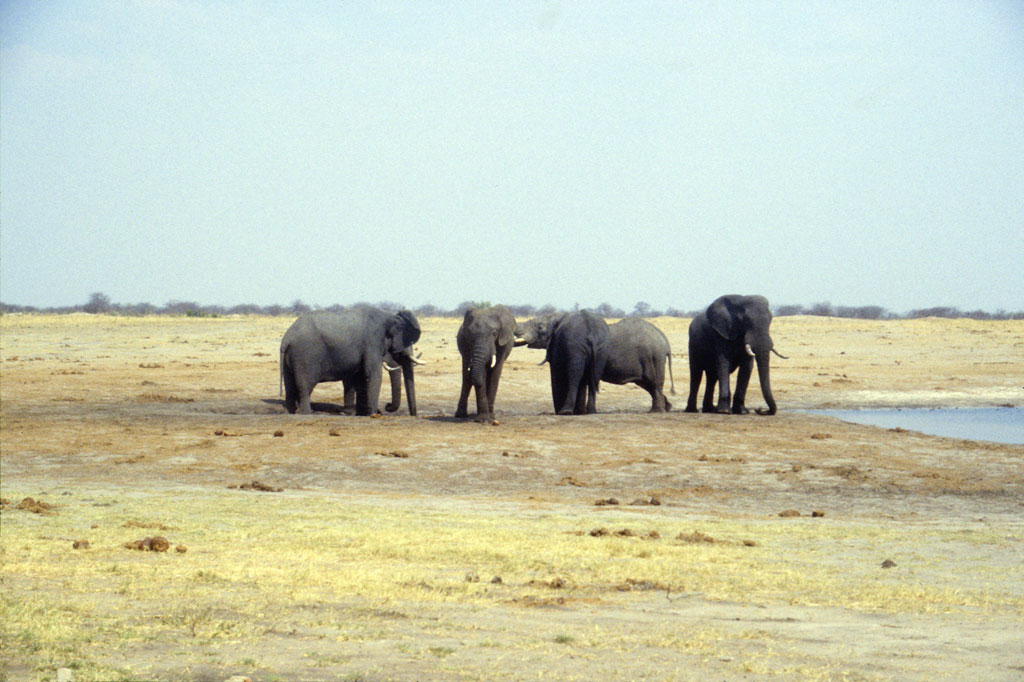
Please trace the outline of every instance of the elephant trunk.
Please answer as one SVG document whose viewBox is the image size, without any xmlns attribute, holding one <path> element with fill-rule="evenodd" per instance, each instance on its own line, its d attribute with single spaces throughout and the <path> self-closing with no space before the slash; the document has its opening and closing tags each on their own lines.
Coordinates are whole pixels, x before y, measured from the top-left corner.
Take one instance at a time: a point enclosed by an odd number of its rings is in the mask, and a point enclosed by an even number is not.
<svg viewBox="0 0 1024 682">
<path fill-rule="evenodd" d="M 489 367 L 491 363 L 493 355 L 493 348 L 488 339 L 480 339 L 474 344 L 470 367 L 470 380 L 473 386 L 483 390 L 486 385 L 486 371 Z"/>
<path fill-rule="evenodd" d="M 386 412 L 395 412 L 400 408 L 401 398 L 401 384 L 403 371 L 401 367 L 394 367 L 396 368 L 387 367 L 391 386 L 391 401 L 385 405 Z"/>
<path fill-rule="evenodd" d="M 756 360 L 758 375 L 763 397 L 767 405 L 767 410 L 757 409 L 758 414 L 773 415 L 777 412 L 777 407 L 771 390 L 770 381 L 770 355 L 768 350 L 761 350 L 756 355 Z"/>
<path fill-rule="evenodd" d="M 415 359 L 410 355 L 403 355 L 400 362 L 402 374 L 404 378 L 406 394 L 409 411 L 410 416 L 416 416 L 417 412 L 416 404 L 414 380 L 414 369 Z"/>
</svg>

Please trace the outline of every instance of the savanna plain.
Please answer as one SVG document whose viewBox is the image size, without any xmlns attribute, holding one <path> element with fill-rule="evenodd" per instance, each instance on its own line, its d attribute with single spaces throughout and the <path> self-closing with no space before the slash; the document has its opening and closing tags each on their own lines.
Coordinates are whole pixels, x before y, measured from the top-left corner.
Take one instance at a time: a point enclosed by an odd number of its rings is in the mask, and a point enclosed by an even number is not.
<svg viewBox="0 0 1024 682">
<path fill-rule="evenodd" d="M 650 396 L 637 387 L 602 384 L 596 416 L 555 417 L 542 351 L 516 348 L 505 367 L 492 424 L 453 419 L 460 384 L 455 319 L 423 318 L 416 379 L 419 413 L 362 418 L 340 414 L 341 385 L 319 385 L 313 415 L 286 415 L 279 393 L 278 345 L 291 317 L 222 318 L 5 315 L 0 318 L 0 493 L 0 680 L 51 680 L 68 667 L 76 680 L 223 680 L 238 674 L 256 680 L 1021 680 L 1024 674 L 1024 447 L 851 424 L 800 410 L 820 408 L 1024 406 L 1024 321 L 920 320 L 862 321 L 798 316 L 775 318 L 774 344 L 789 360 L 773 359 L 772 382 L 780 412 L 773 417 L 685 414 L 687 319 L 656 318 L 673 346 L 674 411 L 650 415 Z M 747 406 L 762 404 L 755 374 Z"/>
</svg>

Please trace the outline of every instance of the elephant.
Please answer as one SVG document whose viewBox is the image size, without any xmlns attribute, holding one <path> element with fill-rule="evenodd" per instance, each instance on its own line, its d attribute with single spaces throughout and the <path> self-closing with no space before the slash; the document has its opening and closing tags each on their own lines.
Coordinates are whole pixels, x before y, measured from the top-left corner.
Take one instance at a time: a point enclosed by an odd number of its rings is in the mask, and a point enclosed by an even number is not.
<svg viewBox="0 0 1024 682">
<path fill-rule="evenodd" d="M 634 383 L 648 392 L 652 400 L 651 412 L 666 412 L 671 410 L 671 403 L 667 400 L 663 391 L 666 361 L 671 385 L 671 394 L 675 393 L 671 367 L 671 347 L 665 334 L 654 325 L 640 317 L 627 317 L 609 326 L 610 344 L 607 363 L 600 380 L 619 385 Z"/>
<path fill-rule="evenodd" d="M 416 416 L 412 346 L 420 337 L 420 326 L 412 312 L 405 310 L 393 314 L 379 309 L 366 307 L 349 310 L 339 313 L 319 311 L 302 314 L 287 330 L 282 340 L 280 351 L 280 372 L 285 391 L 285 406 L 289 413 L 311 414 L 310 395 L 317 383 L 331 381 L 343 381 L 347 404 L 354 389 L 356 414 L 364 416 L 378 413 L 378 401 L 385 357 L 389 356 L 400 368 L 404 379 L 410 416 Z M 389 411 L 398 410 L 401 390 L 397 387 L 397 371 L 389 371 L 392 381 L 392 402 L 386 406 Z"/>
<path fill-rule="evenodd" d="M 608 326 L 609 334 L 609 347 L 606 364 L 599 380 L 619 385 L 633 382 L 650 393 L 652 400 L 651 412 L 663 412 L 671 410 L 671 404 L 665 397 L 663 390 L 665 374 L 665 363 L 667 359 L 672 391 L 674 395 L 674 380 L 671 373 L 671 352 L 670 345 L 663 332 L 652 324 L 640 317 L 628 317 Z M 516 326 L 517 345 L 525 345 L 531 348 L 547 348 L 554 326 L 565 317 L 566 313 L 552 313 L 529 320 Z"/>
<path fill-rule="evenodd" d="M 545 360 L 550 366 L 553 403 L 557 415 L 596 413 L 596 396 L 608 359 L 610 336 L 606 322 L 601 318 L 587 311 L 560 314 L 556 313 L 536 318 L 516 327 L 515 335 L 520 339 L 514 344 L 547 349 Z"/>
<path fill-rule="evenodd" d="M 456 418 L 466 418 L 468 414 L 467 407 L 470 390 L 475 389 L 477 408 L 477 421 L 493 421 L 494 403 L 503 366 L 513 347 L 516 322 L 512 314 L 505 305 L 469 309 L 457 333 L 457 343 L 462 359 L 462 383 L 460 396 L 455 414 Z"/>
<path fill-rule="evenodd" d="M 774 350 L 769 330 L 772 318 L 768 300 L 762 296 L 725 295 L 718 298 L 692 320 L 689 329 L 690 390 L 685 412 L 697 412 L 697 397 L 702 377 L 707 377 L 702 412 L 745 414 L 750 412 L 744 405 L 749 380 L 756 359 L 760 386 L 768 409 L 757 408 L 756 413 L 763 415 L 774 415 L 778 409 L 770 387 L 769 352 L 784 357 Z M 729 375 L 738 368 L 736 387 L 730 406 Z M 714 389 L 717 381 L 719 391 L 718 404 L 714 405 Z"/>
</svg>

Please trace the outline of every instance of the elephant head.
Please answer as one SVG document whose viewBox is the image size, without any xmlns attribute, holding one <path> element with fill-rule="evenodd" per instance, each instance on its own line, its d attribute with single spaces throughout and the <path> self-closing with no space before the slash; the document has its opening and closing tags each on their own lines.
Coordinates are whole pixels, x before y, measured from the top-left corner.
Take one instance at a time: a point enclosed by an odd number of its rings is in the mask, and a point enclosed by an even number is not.
<svg viewBox="0 0 1024 682">
<path fill-rule="evenodd" d="M 514 341 L 513 328 L 504 322 L 503 317 L 490 308 L 469 309 L 465 315 L 462 328 L 472 345 L 470 371 L 471 382 L 474 386 L 483 384 L 485 371 L 492 363 L 498 354 L 497 346 L 506 346 Z"/>
<path fill-rule="evenodd" d="M 710 325 L 722 339 L 740 348 L 749 356 L 756 360 L 759 381 L 764 399 L 768 406 L 767 410 L 757 409 L 758 414 L 775 414 L 777 407 L 770 388 L 770 364 L 769 353 L 774 351 L 773 342 L 769 330 L 772 318 L 768 300 L 762 296 L 725 295 L 715 300 L 707 309 L 705 314 Z"/>
<path fill-rule="evenodd" d="M 530 348 L 541 349 L 547 348 L 553 331 L 558 322 L 565 318 L 565 313 L 552 313 L 539 316 L 516 325 L 514 332 L 516 340 L 514 345 L 518 347 L 524 345 Z"/>
<path fill-rule="evenodd" d="M 396 411 L 400 405 L 401 397 L 401 389 L 399 381 L 399 368 L 404 380 L 410 416 L 416 416 L 416 404 L 413 367 L 416 363 L 412 353 L 412 346 L 419 340 L 421 332 L 419 324 L 413 313 L 404 309 L 394 315 L 388 322 L 385 329 L 385 355 L 389 355 L 398 367 L 388 367 L 392 391 L 392 400 L 384 407 L 388 412 Z"/>
</svg>

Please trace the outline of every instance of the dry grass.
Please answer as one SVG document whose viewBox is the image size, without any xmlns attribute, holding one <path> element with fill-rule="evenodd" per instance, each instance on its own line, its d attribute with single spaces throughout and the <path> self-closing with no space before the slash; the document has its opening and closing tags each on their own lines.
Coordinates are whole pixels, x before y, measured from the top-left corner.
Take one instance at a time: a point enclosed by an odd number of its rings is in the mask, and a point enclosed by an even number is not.
<svg viewBox="0 0 1024 682">
<path fill-rule="evenodd" d="M 924 320 L 881 322 L 783 317 L 774 323 L 776 345 L 793 359 L 776 363 L 772 379 L 782 412 L 772 419 L 646 413 L 650 398 L 636 387 L 602 387 L 595 418 L 553 418 L 539 352 L 517 349 L 510 359 L 498 398 L 498 428 L 449 420 L 458 393 L 457 320 L 422 319 L 424 365 L 416 376 L 422 416 L 361 420 L 322 413 L 303 418 L 283 415 L 278 398 L 277 345 L 290 318 L 136 318 L 0 316 L 1 495 L 15 504 L 27 495 L 52 505 L 49 516 L 7 506 L 0 517 L 0 675 L 8 680 L 52 680 L 58 667 L 74 667 L 77 679 L 224 679 L 236 671 L 260 679 L 655 679 L 916 680 L 1018 677 L 1024 665 L 1014 633 L 1024 626 L 1024 527 L 1021 523 L 1024 448 L 890 432 L 792 412 L 795 407 L 1019 404 L 1024 323 Z M 674 347 L 679 409 L 686 395 L 686 320 L 657 319 Z M 157 534 L 171 541 L 167 553 L 131 551 L 123 544 Z M 227 489 L 257 479 L 284 492 Z M 324 386 L 313 399 L 341 402 L 337 387 Z M 777 516 L 791 506 L 803 512 L 797 519 Z M 597 507 L 594 501 L 613 497 L 623 504 Z M 662 505 L 630 506 L 654 496 Z"/>
<path fill-rule="evenodd" d="M 9 661 L 24 660 L 39 680 L 73 661 L 81 681 L 152 675 L 143 658 L 123 667 L 111 653 L 120 650 L 146 651 L 155 663 L 176 661 L 176 651 L 217 652 L 209 658 L 231 667 L 223 648 L 258 652 L 269 633 L 318 633 L 341 642 L 400 641 L 410 659 L 426 663 L 464 648 L 435 642 L 465 637 L 460 625 L 443 621 L 420 623 L 413 613 L 446 613 L 453 605 L 500 621 L 515 620 L 523 610 L 603 605 L 620 609 L 655 603 L 667 609 L 693 600 L 839 609 L 892 616 L 955 613 L 961 619 L 1024 615 L 1024 587 L 1009 591 L 994 567 L 972 566 L 969 585 L 944 559 L 951 543 L 966 544 L 983 553 L 1003 551 L 1007 539 L 999 531 L 971 532 L 813 519 L 682 519 L 668 510 L 575 512 L 559 507 L 530 511 L 453 509 L 427 500 L 354 500 L 327 494 L 272 494 L 237 491 L 136 489 L 129 495 L 107 489 L 80 487 L 71 495 L 36 495 L 57 501 L 56 515 L 44 517 L 13 509 L 3 511 L 3 639 Z M 554 642 L 582 652 L 632 651 L 641 648 L 732 659 L 730 652 L 750 649 L 750 642 L 778 647 L 774 634 L 755 629 L 735 632 L 711 625 L 682 634 L 671 624 L 622 621 L 591 632 L 575 630 L 513 645 L 543 650 Z M 154 532 L 188 548 L 187 553 L 134 552 L 123 548 L 123 543 Z M 884 557 L 910 563 L 902 551 L 882 551 L 878 548 L 912 548 L 914 570 L 879 568 Z M 799 679 L 829 678 L 818 666 L 791 671 Z M 676 537 L 697 529 L 715 540 L 693 544 Z M 596 524 L 613 530 L 634 529 L 634 536 L 589 534 Z M 253 652 L 249 669 L 274 665 Z M 88 538 L 90 549 L 72 550 L 73 539 Z M 756 672 L 766 663 L 730 661 Z M 15 498 L 27 491 L 4 490 Z"/>
</svg>

